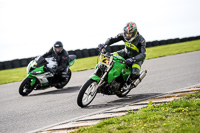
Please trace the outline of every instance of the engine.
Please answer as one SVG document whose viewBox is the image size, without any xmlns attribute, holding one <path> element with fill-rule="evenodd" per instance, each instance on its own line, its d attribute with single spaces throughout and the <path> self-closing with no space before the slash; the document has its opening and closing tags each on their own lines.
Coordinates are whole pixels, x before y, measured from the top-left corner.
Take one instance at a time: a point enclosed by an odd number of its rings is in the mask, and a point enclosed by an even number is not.
<svg viewBox="0 0 200 133">
<path fill-rule="evenodd" d="M 114 79 L 112 83 L 108 83 L 101 87 L 100 91 L 102 94 L 111 95 L 115 94 L 116 90 L 117 92 L 120 87 L 121 83 L 120 83 L 115 80 Z"/>
</svg>

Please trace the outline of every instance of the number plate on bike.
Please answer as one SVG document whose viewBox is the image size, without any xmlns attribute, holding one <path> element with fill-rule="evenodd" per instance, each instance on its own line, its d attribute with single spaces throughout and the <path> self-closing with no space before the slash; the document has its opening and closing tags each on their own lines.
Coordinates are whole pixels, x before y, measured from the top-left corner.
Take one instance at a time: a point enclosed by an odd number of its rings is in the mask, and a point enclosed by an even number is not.
<svg viewBox="0 0 200 133">
<path fill-rule="evenodd" d="M 110 61 L 110 58 L 105 55 L 101 54 L 103 55 L 100 55 L 100 62 L 101 62 L 108 65 Z"/>
</svg>

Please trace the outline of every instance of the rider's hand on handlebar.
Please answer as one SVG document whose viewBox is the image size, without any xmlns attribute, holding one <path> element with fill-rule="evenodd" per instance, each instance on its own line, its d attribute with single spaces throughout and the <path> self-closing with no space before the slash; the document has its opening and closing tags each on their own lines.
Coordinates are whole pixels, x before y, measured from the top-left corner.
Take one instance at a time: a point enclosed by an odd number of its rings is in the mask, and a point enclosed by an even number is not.
<svg viewBox="0 0 200 133">
<path fill-rule="evenodd" d="M 99 44 L 98 47 L 99 50 L 103 50 L 101 49 L 105 48 L 106 45 L 104 44 Z"/>
<path fill-rule="evenodd" d="M 128 66 L 130 66 L 135 62 L 137 61 L 133 58 L 135 57 L 131 58 L 129 58 L 125 60 L 125 64 Z"/>
</svg>

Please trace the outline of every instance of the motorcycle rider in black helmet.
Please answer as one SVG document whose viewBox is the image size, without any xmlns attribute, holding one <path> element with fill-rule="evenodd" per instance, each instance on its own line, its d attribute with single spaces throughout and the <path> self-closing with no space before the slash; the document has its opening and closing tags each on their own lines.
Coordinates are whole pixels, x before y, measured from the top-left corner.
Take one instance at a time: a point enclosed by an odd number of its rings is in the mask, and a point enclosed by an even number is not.
<svg viewBox="0 0 200 133">
<path fill-rule="evenodd" d="M 120 41 L 124 41 L 125 47 L 125 48 L 119 51 L 113 53 L 113 54 L 122 56 L 122 57 L 126 59 L 125 62 L 126 65 L 131 66 L 132 66 L 132 73 L 130 77 L 130 81 L 132 82 L 135 79 L 140 75 L 141 66 L 146 57 L 146 43 L 144 38 L 138 32 L 136 24 L 133 22 L 129 22 L 124 28 L 124 32 L 119 34 L 115 37 L 112 37 L 106 40 L 105 44 L 99 44 L 98 47 L 99 49 L 106 48 L 106 47 L 111 45 L 112 44 Z"/>
<path fill-rule="evenodd" d="M 68 74 L 69 60 L 69 55 L 67 51 L 63 48 L 63 46 L 62 42 L 58 41 L 57 41 L 50 50 L 43 55 L 41 56 L 45 58 L 50 57 L 54 57 L 56 60 L 58 64 L 58 66 L 54 68 L 51 69 L 51 72 L 55 73 L 53 74 L 55 75 L 59 78 L 65 79 L 63 82 L 60 83 L 59 82 L 60 86 L 62 86 L 61 84 L 63 83 L 63 85 L 65 81 L 68 77 L 67 72 Z"/>
</svg>

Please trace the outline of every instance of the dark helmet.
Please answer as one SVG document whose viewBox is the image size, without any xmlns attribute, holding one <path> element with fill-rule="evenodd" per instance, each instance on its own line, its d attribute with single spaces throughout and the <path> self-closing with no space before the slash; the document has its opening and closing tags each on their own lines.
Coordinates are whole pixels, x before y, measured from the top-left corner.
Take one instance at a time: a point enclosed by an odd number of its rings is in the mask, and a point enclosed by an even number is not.
<svg viewBox="0 0 200 133">
<path fill-rule="evenodd" d="M 137 36 L 137 27 L 135 23 L 134 22 L 131 22 L 127 23 L 127 24 L 124 28 L 124 35 L 125 39 L 129 41 L 130 39 L 131 41 L 134 40 Z M 127 36 L 127 34 L 133 34 L 131 36 Z"/>
<path fill-rule="evenodd" d="M 53 48 L 54 52 L 58 53 L 58 54 L 62 52 L 63 48 L 63 46 L 62 42 L 58 41 L 54 44 Z"/>
</svg>

